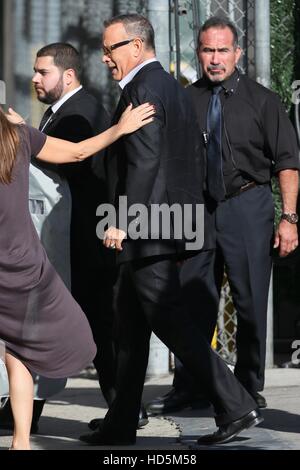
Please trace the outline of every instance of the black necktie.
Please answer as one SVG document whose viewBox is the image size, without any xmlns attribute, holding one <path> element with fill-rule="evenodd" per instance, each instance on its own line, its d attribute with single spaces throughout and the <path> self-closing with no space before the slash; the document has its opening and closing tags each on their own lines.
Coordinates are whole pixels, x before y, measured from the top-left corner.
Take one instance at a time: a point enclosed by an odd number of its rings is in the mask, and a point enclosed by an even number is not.
<svg viewBox="0 0 300 470">
<path fill-rule="evenodd" d="M 40 123 L 39 130 L 42 131 L 49 119 L 52 115 L 53 113 L 51 105 L 45 112 L 42 118 Z"/>
<path fill-rule="evenodd" d="M 207 180 L 208 190 L 211 197 L 217 201 L 222 201 L 225 197 L 225 189 L 222 168 L 222 107 L 220 97 L 220 91 L 222 90 L 222 86 L 215 86 L 213 89 L 212 95 L 210 99 L 207 117 L 207 128 L 209 135 L 207 150 Z"/>
</svg>

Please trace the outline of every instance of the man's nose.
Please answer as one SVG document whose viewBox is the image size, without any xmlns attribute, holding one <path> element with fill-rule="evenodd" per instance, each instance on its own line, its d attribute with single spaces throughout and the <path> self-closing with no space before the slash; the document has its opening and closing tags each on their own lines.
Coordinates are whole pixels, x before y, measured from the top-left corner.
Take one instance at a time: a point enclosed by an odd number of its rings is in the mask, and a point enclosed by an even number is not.
<svg viewBox="0 0 300 470">
<path fill-rule="evenodd" d="M 220 62 L 219 52 L 218 51 L 214 51 L 211 58 L 211 63 L 215 65 L 218 65 Z"/>
<path fill-rule="evenodd" d="M 35 73 L 32 78 L 32 82 L 34 83 L 38 83 L 39 81 L 39 75 L 36 73 Z"/>
<path fill-rule="evenodd" d="M 102 61 L 103 63 L 107 63 L 110 62 L 111 59 L 110 59 L 109 55 L 108 55 L 104 53 L 103 54 Z"/>
</svg>

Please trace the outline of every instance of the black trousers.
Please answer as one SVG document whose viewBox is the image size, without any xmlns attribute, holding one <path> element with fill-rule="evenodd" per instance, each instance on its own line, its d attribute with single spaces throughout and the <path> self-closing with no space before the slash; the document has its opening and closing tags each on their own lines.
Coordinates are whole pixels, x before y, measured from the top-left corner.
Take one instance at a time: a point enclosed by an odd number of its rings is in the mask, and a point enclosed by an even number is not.
<svg viewBox="0 0 300 470">
<path fill-rule="evenodd" d="M 74 257 L 72 261 L 72 294 L 83 310 L 86 315 L 89 322 L 97 349 L 97 353 L 93 362 L 98 374 L 100 387 L 106 401 L 110 406 L 115 396 L 116 366 L 116 347 L 114 333 L 113 289 L 116 280 L 117 270 L 108 250 L 100 246 L 100 248 L 103 252 L 103 261 L 98 268 L 92 268 L 79 261 Z"/>
<path fill-rule="evenodd" d="M 187 299 L 189 312 L 195 324 L 202 330 L 208 341 L 212 339 L 217 318 L 220 292 L 225 264 L 234 304 L 237 311 L 238 324 L 236 340 L 237 352 L 237 361 L 235 369 L 235 375 L 248 391 L 252 393 L 262 390 L 264 386 L 266 343 L 266 323 L 268 294 L 272 262 L 271 257 L 274 225 L 274 206 L 270 186 L 258 186 L 218 205 L 216 212 L 216 224 L 217 249 L 213 252 L 204 252 L 186 261 L 181 272 L 181 283 Z M 193 394 L 198 393 L 197 384 L 182 364 L 177 358 L 173 384 L 175 388 L 188 391 Z"/>
<path fill-rule="evenodd" d="M 104 433 L 112 438 L 131 439 L 135 437 L 141 399 L 148 360 L 150 335 L 152 330 L 179 358 L 212 403 L 215 409 L 217 425 L 225 424 L 246 414 L 257 406 L 220 358 L 211 348 L 206 339 L 187 313 L 179 278 L 179 269 L 175 260 L 155 257 L 137 262 L 128 262 L 121 266 L 120 271 L 117 298 L 118 363 L 117 378 L 117 395 L 104 420 Z"/>
</svg>

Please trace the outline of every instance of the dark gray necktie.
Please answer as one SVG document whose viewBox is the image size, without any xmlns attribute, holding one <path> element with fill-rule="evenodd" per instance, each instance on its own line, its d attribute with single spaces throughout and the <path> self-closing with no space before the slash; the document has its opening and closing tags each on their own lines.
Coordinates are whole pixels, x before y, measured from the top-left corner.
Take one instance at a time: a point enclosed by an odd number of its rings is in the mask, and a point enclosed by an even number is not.
<svg viewBox="0 0 300 470">
<path fill-rule="evenodd" d="M 225 187 L 223 178 L 222 163 L 222 107 L 220 97 L 220 91 L 222 90 L 222 86 L 214 86 L 212 94 L 209 104 L 207 116 L 207 129 L 209 134 L 209 138 L 207 148 L 207 180 L 208 190 L 211 197 L 217 201 L 222 201 L 225 197 Z"/>
<path fill-rule="evenodd" d="M 51 105 L 45 112 L 42 118 L 40 123 L 39 130 L 42 131 L 45 126 L 45 125 L 48 121 L 52 115 L 53 113 Z"/>
</svg>

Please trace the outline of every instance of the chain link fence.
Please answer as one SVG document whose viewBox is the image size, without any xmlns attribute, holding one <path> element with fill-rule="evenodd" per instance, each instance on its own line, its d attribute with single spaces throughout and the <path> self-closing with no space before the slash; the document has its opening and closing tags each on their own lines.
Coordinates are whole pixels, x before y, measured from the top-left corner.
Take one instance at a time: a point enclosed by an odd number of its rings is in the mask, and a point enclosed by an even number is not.
<svg viewBox="0 0 300 470">
<path fill-rule="evenodd" d="M 197 33 L 201 25 L 211 16 L 216 15 L 227 16 L 233 21 L 237 28 L 239 36 L 239 43 L 243 50 L 243 54 L 239 64 L 240 70 L 255 79 L 255 0 L 240 0 L 236 1 L 230 0 L 197 0 L 177 1 L 175 0 L 171 2 L 171 58 L 172 70 L 180 70 L 180 78 L 183 83 L 194 81 L 197 77 L 201 76 L 201 70 L 197 59 L 196 52 Z M 176 60 L 180 60 L 180 64 L 176 64 Z"/>
</svg>

